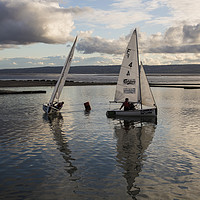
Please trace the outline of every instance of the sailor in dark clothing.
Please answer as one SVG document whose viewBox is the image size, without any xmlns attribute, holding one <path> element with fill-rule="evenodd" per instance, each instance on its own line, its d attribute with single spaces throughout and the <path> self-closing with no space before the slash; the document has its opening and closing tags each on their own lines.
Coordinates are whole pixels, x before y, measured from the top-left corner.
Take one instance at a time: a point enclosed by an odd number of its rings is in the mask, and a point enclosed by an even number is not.
<svg viewBox="0 0 200 200">
<path fill-rule="evenodd" d="M 125 102 L 124 101 L 120 108 L 120 111 L 124 106 L 124 111 L 126 111 L 130 110 L 130 105 L 128 97 L 127 99 L 126 97 Z"/>
<path fill-rule="evenodd" d="M 58 102 L 54 103 L 54 105 L 53 106 L 58 109 L 60 110 L 62 107 L 64 103 L 65 102 L 59 102 L 57 103 Z"/>
<path fill-rule="evenodd" d="M 134 103 L 130 103 L 130 110 L 135 110 L 136 109 Z"/>
</svg>

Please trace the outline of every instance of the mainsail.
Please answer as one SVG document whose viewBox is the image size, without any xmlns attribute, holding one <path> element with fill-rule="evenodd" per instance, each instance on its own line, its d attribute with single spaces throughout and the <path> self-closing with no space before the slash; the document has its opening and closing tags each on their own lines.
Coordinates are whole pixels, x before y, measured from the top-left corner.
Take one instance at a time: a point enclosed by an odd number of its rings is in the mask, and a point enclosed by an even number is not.
<svg viewBox="0 0 200 200">
<path fill-rule="evenodd" d="M 142 64 L 141 62 L 140 75 L 141 90 L 141 94 L 142 98 L 141 99 L 142 105 L 150 106 L 151 107 L 155 107 L 156 105 L 153 95 L 148 82 L 144 69 Z"/>
<path fill-rule="evenodd" d="M 118 79 L 114 101 L 117 102 L 122 102 L 126 99 L 124 98 L 129 98 L 130 103 L 131 102 L 139 102 L 140 100 L 139 75 L 139 68 L 138 49 L 137 37 L 136 28 L 133 33 L 126 49 L 124 57 L 122 63 L 119 76 Z"/>
<path fill-rule="evenodd" d="M 58 102 L 63 88 L 65 83 L 66 77 L 68 73 L 71 63 L 75 48 L 75 46 L 77 39 L 77 35 L 74 41 L 73 45 L 66 60 L 65 64 L 63 68 L 60 76 L 55 87 L 49 102 L 50 105 L 54 103 L 52 102 Z"/>
</svg>

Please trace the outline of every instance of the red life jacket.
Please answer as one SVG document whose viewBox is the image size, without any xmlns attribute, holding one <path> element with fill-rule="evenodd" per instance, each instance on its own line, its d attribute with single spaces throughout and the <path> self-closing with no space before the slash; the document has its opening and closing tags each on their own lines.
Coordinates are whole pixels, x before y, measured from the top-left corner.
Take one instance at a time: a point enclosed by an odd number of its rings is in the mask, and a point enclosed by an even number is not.
<svg viewBox="0 0 200 200">
<path fill-rule="evenodd" d="M 125 101 L 124 103 L 124 107 L 129 108 L 130 106 L 129 102 Z"/>
</svg>

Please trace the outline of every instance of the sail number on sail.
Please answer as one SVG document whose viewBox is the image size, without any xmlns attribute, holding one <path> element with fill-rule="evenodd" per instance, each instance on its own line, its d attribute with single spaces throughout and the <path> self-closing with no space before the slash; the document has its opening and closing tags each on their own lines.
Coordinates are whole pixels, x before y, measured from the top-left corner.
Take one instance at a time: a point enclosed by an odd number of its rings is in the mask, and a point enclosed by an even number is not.
<svg viewBox="0 0 200 200">
<path fill-rule="evenodd" d="M 136 81 L 134 80 L 136 79 L 124 79 L 123 82 L 124 84 L 129 85 L 134 85 Z"/>
<path fill-rule="evenodd" d="M 123 78 L 123 84 L 127 86 L 131 85 L 135 85 L 136 83 L 136 79 L 125 78 L 124 80 Z M 137 89 L 133 87 L 129 88 L 131 87 L 127 88 L 127 87 L 123 89 L 124 94 L 135 94 L 136 90 Z M 126 74 L 126 76 L 129 76 L 127 77 L 131 76 L 131 69 L 133 66 L 133 62 L 130 62 L 127 67 L 129 68 Z M 127 47 L 126 54 L 127 59 L 131 59 L 131 55 L 130 57 L 132 49 L 128 48 Z"/>
</svg>

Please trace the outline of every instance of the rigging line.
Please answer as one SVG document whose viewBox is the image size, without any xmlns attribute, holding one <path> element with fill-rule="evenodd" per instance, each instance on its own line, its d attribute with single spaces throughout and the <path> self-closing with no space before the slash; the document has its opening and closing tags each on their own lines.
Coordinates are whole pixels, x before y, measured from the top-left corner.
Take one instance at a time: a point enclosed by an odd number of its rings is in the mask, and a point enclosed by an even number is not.
<svg viewBox="0 0 200 200">
<path fill-rule="evenodd" d="M 142 109 L 142 103 L 141 90 L 141 86 L 140 73 L 139 58 L 138 43 L 137 32 L 135 28 L 134 32 L 135 30 L 136 38 L 136 42 L 137 56 L 138 67 L 139 77 L 139 98 L 141 106 L 141 111 Z"/>
</svg>

